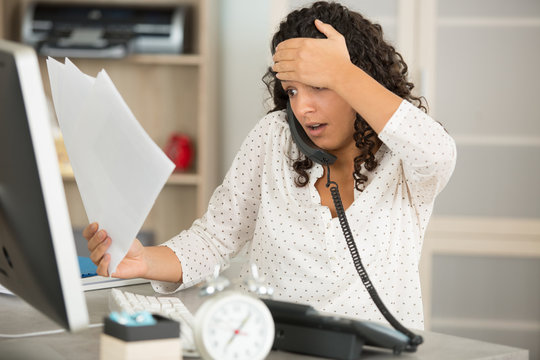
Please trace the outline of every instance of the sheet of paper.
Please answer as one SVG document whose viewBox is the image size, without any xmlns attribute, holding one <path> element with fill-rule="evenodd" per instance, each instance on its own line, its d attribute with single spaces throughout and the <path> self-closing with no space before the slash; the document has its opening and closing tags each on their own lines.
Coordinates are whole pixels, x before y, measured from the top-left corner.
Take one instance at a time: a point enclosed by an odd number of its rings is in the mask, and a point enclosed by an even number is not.
<svg viewBox="0 0 540 360">
<path fill-rule="evenodd" d="M 83 73 L 66 58 L 65 65 L 49 57 L 47 63 L 54 105 L 68 154 L 88 218 L 89 222 L 98 222 L 101 228 L 106 230 L 112 239 L 112 244 L 108 252 L 112 256 L 108 274 L 113 274 L 130 247 L 166 181 L 174 169 L 174 164 L 152 140 L 136 119 L 104 69 L 94 78 Z"/>
<path fill-rule="evenodd" d="M 14 295 L 11 291 L 0 284 L 0 294 Z"/>
</svg>

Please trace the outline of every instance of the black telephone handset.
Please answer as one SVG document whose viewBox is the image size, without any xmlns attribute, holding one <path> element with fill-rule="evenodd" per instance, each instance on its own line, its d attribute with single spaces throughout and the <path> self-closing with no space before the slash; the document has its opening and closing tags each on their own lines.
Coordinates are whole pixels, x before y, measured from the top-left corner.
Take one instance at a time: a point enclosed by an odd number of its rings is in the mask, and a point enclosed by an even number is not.
<svg viewBox="0 0 540 360">
<path fill-rule="evenodd" d="M 287 115 L 287 119 L 293 140 L 297 145 L 302 153 L 315 162 L 326 167 L 327 173 L 327 182 L 326 186 L 329 187 L 343 233 L 357 271 L 370 296 L 386 320 L 391 324 L 393 328 L 406 336 L 410 340 L 404 350 L 407 351 L 416 351 L 417 346 L 423 342 L 422 337 L 413 333 L 402 325 L 398 320 L 393 317 L 380 298 L 363 265 L 349 226 L 339 192 L 338 184 L 330 180 L 330 165 L 334 163 L 337 158 L 333 155 L 316 146 L 308 136 L 296 118 L 288 100 L 286 109 Z"/>
<path fill-rule="evenodd" d="M 324 166 L 332 164 L 336 161 L 336 157 L 316 146 L 308 136 L 294 114 L 289 101 L 288 100 L 286 109 L 287 115 L 287 119 L 291 132 L 292 138 L 303 154 L 313 161 Z"/>
</svg>

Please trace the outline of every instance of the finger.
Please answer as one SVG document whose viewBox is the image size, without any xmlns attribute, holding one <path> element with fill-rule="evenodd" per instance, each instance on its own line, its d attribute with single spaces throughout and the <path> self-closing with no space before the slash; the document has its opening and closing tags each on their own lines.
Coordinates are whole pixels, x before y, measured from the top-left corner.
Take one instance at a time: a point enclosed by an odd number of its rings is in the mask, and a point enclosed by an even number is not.
<svg viewBox="0 0 540 360">
<path fill-rule="evenodd" d="M 315 25 L 319 31 L 325 35 L 328 39 L 340 37 L 342 37 L 342 34 L 337 31 L 332 25 L 328 24 L 325 23 L 320 20 L 316 19 L 315 21 Z"/>
<path fill-rule="evenodd" d="M 299 79 L 297 79 L 295 75 L 296 73 L 291 71 L 289 72 L 278 72 L 276 75 L 277 78 L 282 81 L 299 81 Z"/>
<path fill-rule="evenodd" d="M 294 63 L 293 61 L 281 61 L 277 63 L 276 63 L 272 66 L 272 70 L 279 73 L 280 72 L 288 72 L 293 71 L 295 70 Z"/>
<path fill-rule="evenodd" d="M 101 276 L 108 277 L 108 268 L 111 258 L 109 254 L 105 254 L 105 255 L 98 265 L 97 270 L 96 269 L 97 274 Z"/>
<path fill-rule="evenodd" d="M 96 233 L 88 240 L 87 247 L 90 252 L 93 252 L 97 246 L 107 238 L 107 233 L 105 230 L 101 230 Z"/>
<path fill-rule="evenodd" d="M 103 258 L 106 252 L 110 246 L 112 241 L 110 237 L 107 237 L 104 241 L 99 244 L 91 253 L 90 255 L 90 259 L 96 264 L 98 264 Z"/>
<path fill-rule="evenodd" d="M 98 224 L 95 222 L 88 225 L 88 226 L 84 228 L 82 233 L 84 238 L 88 241 L 92 238 L 98 229 Z"/>
<path fill-rule="evenodd" d="M 277 51 L 276 52 L 273 57 L 273 61 L 276 62 L 289 60 L 293 60 L 296 58 L 297 54 L 297 50 L 296 48 L 294 49 L 291 48 L 287 49 L 281 49 Z"/>
<path fill-rule="evenodd" d="M 301 47 L 304 42 L 307 39 L 303 38 L 290 38 L 279 43 L 276 47 L 276 52 L 282 50 L 289 49 L 293 49 Z"/>
</svg>

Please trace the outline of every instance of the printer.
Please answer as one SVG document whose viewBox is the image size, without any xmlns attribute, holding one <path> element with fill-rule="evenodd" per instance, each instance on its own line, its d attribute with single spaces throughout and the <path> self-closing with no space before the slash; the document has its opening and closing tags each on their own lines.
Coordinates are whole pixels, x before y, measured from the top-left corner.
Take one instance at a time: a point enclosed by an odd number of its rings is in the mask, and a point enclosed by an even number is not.
<svg viewBox="0 0 540 360">
<path fill-rule="evenodd" d="M 161 6 L 155 5 L 113 5 L 90 3 L 86 4 L 46 3 L 35 2 L 28 5 L 24 12 L 22 24 L 22 41 L 34 47 L 40 55 L 56 57 L 87 58 L 121 58 L 131 54 L 174 54 L 189 53 L 191 49 L 191 10 L 189 5 Z"/>
</svg>

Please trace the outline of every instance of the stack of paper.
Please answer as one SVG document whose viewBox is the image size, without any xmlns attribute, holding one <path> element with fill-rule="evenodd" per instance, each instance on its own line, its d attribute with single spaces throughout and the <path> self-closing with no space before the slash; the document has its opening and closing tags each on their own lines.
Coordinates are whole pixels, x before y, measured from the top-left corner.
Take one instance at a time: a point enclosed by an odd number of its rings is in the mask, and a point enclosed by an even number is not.
<svg viewBox="0 0 540 360">
<path fill-rule="evenodd" d="M 68 154 L 88 218 L 89 222 L 98 222 L 100 228 L 105 229 L 113 240 L 108 252 L 111 256 L 111 261 L 108 271 L 112 275 L 125 255 L 144 222 L 164 184 L 174 169 L 174 165 L 158 146 L 154 143 L 136 119 L 104 69 L 94 78 L 83 73 L 66 58 L 65 65 L 49 57 L 47 63 L 54 105 Z"/>
</svg>

